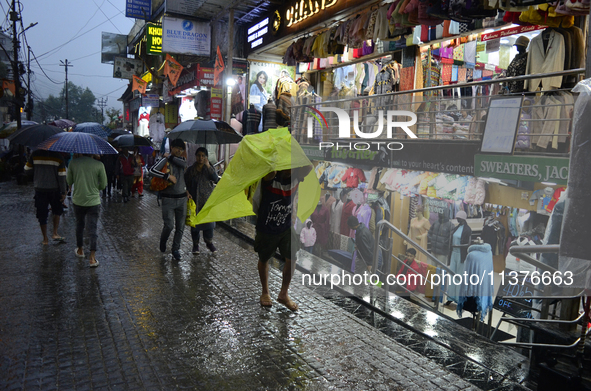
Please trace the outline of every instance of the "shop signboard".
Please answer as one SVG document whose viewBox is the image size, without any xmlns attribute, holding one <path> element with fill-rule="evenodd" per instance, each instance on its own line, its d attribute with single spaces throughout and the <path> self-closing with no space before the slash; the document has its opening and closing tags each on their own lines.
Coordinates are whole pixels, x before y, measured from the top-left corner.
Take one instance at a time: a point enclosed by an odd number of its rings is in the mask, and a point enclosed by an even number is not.
<svg viewBox="0 0 591 391">
<path fill-rule="evenodd" d="M 475 176 L 502 179 L 535 182 L 550 182 L 562 185 L 567 185 L 569 169 L 569 159 L 564 157 L 513 156 L 501 155 L 491 155 L 477 154 L 474 159 L 475 171 Z"/>
<path fill-rule="evenodd" d="M 145 20 L 149 20 L 151 16 L 151 0 L 126 0 L 126 11 L 125 16 L 129 18 L 141 19 Z"/>
<path fill-rule="evenodd" d="M 320 161 L 325 160 L 325 152 L 324 150 L 320 150 L 317 146 L 301 145 L 305 155 L 311 160 L 316 160 Z"/>
<path fill-rule="evenodd" d="M 203 67 L 198 66 L 197 74 L 197 78 L 198 82 L 197 86 L 202 87 L 206 87 L 210 88 L 214 86 L 214 72 L 213 68 L 209 68 Z"/>
<path fill-rule="evenodd" d="M 166 53 L 174 53 L 205 56 L 210 56 L 211 52 L 211 27 L 209 23 L 202 23 L 187 19 L 168 17 L 164 16 L 162 24 L 162 51 Z"/>
<path fill-rule="evenodd" d="M 145 107 L 159 107 L 159 95 L 157 94 L 147 94 L 142 97 L 142 106 Z"/>
<path fill-rule="evenodd" d="M 211 109 L 210 113 L 211 119 L 218 120 L 222 121 L 222 88 L 211 88 Z"/>
<path fill-rule="evenodd" d="M 154 55 L 162 55 L 162 25 L 151 23 L 147 23 L 146 27 L 147 53 Z"/>
<path fill-rule="evenodd" d="M 176 86 L 171 92 L 174 94 L 177 94 L 187 89 L 196 87 L 198 83 L 198 69 L 197 65 L 192 67 L 184 67 L 182 70 Z"/>
<path fill-rule="evenodd" d="M 283 72 L 286 72 L 295 81 L 295 67 L 286 65 L 281 63 L 268 62 L 264 61 L 250 61 L 249 88 L 248 103 L 253 104 L 260 110 L 263 105 L 267 103 L 269 97 L 271 97 L 278 80 Z M 255 83 L 260 75 L 266 75 L 266 81 L 262 84 Z"/>
<path fill-rule="evenodd" d="M 127 35 L 117 34 L 112 33 L 102 32 L 101 49 L 101 63 L 107 63 L 112 64 L 115 57 L 125 57 L 127 54 Z"/>
<path fill-rule="evenodd" d="M 367 150 L 357 150 L 346 147 L 350 143 L 354 147 L 354 142 L 349 139 L 345 141 L 340 139 L 338 143 L 334 142 L 335 146 L 325 150 L 325 161 L 340 161 L 351 165 L 360 164 L 375 166 L 379 167 L 398 168 L 409 170 L 437 172 L 464 175 L 474 175 L 474 157 L 478 151 L 479 142 L 461 142 L 441 140 L 398 140 L 374 139 L 371 148 Z M 399 148 L 388 148 L 387 146 L 395 143 Z"/>
<path fill-rule="evenodd" d="M 513 35 L 521 34 L 532 31 L 545 29 L 547 27 L 545 26 L 532 25 L 534 26 L 520 26 L 504 29 L 489 33 L 483 33 L 480 38 L 480 42 L 485 42 L 491 40 Z"/>
<path fill-rule="evenodd" d="M 131 80 L 134 75 L 141 78 L 143 70 L 143 65 L 142 61 L 138 59 L 134 59 L 123 57 L 114 57 L 113 77 L 115 78 L 126 79 Z"/>
<path fill-rule="evenodd" d="M 263 15 L 252 23 L 247 26 L 246 52 L 249 53 L 254 50 L 262 48 L 279 39 L 295 33 L 301 32 L 313 26 L 339 16 L 338 14 L 347 9 L 358 6 L 367 4 L 367 2 L 362 0 L 316 0 L 312 1 L 290 0 L 286 0 L 279 6 Z"/>
</svg>

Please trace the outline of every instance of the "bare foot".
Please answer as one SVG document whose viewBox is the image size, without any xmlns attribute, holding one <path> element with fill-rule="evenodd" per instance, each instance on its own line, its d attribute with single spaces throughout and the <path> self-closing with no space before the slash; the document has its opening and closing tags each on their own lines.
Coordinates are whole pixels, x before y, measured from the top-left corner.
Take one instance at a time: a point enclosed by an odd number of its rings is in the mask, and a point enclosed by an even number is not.
<svg viewBox="0 0 591 391">
<path fill-rule="evenodd" d="M 48 240 L 43 240 L 42 243 L 44 245 L 48 245 L 49 241 L 48 243 Z"/>
</svg>

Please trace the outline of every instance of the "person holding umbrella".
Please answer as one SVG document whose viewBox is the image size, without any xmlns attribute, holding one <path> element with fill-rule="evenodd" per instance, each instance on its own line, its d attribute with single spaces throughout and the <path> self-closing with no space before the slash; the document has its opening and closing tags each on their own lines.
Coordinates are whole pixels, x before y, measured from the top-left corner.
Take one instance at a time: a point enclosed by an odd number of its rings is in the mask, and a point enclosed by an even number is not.
<svg viewBox="0 0 591 391">
<path fill-rule="evenodd" d="M 198 213 L 203 207 L 214 189 L 213 185 L 219 181 L 219 177 L 209 162 L 208 157 L 208 150 L 204 147 L 199 147 L 195 152 L 196 161 L 185 173 L 185 181 L 189 195 L 196 203 L 196 212 Z M 218 252 L 212 241 L 215 222 L 210 223 L 200 224 L 191 228 L 191 234 L 193 242 L 192 254 L 197 254 L 199 250 L 200 231 L 203 231 L 203 235 L 206 246 L 212 253 Z"/>
<path fill-rule="evenodd" d="M 86 220 L 88 221 L 88 234 L 90 238 L 90 250 L 89 263 L 90 267 L 96 267 L 100 264 L 96 259 L 95 255 L 97 248 L 97 226 L 99 214 L 100 203 L 100 191 L 107 186 L 107 176 L 103 163 L 96 159 L 91 154 L 83 154 L 70 162 L 66 177 L 68 185 L 75 185 L 72 198 L 76 219 L 76 236 L 77 246 L 75 253 L 78 258 L 84 258 L 83 241 L 83 237 Z"/>
<path fill-rule="evenodd" d="M 180 248 L 185 225 L 188 192 L 187 191 L 184 178 L 184 172 L 187 164 L 186 160 L 183 156 L 185 149 L 185 142 L 178 138 L 170 141 L 170 146 L 171 154 L 165 153 L 162 158 L 158 161 L 150 169 L 150 173 L 154 176 L 167 180 L 171 185 L 159 192 L 162 198 L 162 215 L 164 224 L 160 239 L 160 251 L 164 253 L 167 247 L 167 241 L 173 229 L 175 230 L 172 247 L 172 255 L 176 261 L 181 260 Z"/>
</svg>

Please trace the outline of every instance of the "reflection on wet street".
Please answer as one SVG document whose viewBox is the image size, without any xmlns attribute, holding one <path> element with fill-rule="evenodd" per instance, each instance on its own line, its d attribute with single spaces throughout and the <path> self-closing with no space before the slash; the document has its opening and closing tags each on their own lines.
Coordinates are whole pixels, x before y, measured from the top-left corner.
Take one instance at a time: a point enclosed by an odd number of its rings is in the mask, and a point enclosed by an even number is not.
<svg viewBox="0 0 591 391">
<path fill-rule="evenodd" d="M 161 254 L 157 245 L 162 223 L 155 196 L 151 194 L 124 204 L 117 198 L 104 200 L 101 211 L 97 257 L 101 266 L 90 270 L 87 260 L 79 260 L 73 255 L 75 222 L 71 205 L 62 217 L 60 232 L 68 241 L 43 246 L 33 207 L 33 187 L 1 183 L 0 207 L 2 211 L 0 245 L 0 389 L 170 389 L 175 388 L 225 390 L 242 389 L 351 389 L 404 390 L 492 388 L 490 384 L 503 384 L 494 373 L 492 383 L 482 379 L 482 367 L 474 368 L 420 335 L 413 333 L 346 297 L 302 286 L 299 271 L 294 278 L 290 295 L 300 304 L 300 311 L 293 313 L 275 302 L 271 309 L 261 308 L 256 256 L 248 246 L 229 239 L 219 227 L 213 240 L 219 252 L 216 257 L 202 251 L 196 256 L 189 253 L 191 242 L 188 229 L 183 237 L 181 261 L 174 261 L 170 253 Z M 280 288 L 280 273 L 272 267 L 270 283 L 273 298 Z M 454 369 L 463 364 L 463 371 Z"/>
</svg>

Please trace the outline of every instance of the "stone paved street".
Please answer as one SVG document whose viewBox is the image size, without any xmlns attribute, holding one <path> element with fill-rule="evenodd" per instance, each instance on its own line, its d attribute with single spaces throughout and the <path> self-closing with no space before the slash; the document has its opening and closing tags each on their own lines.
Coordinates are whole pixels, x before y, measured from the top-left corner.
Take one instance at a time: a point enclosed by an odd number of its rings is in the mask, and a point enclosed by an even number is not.
<svg viewBox="0 0 591 391">
<path fill-rule="evenodd" d="M 99 268 L 89 269 L 88 261 L 75 258 L 75 223 L 73 209 L 69 208 L 62 218 L 60 233 L 67 238 L 67 243 L 52 243 L 43 247 L 33 205 L 33 187 L 0 182 L 0 389 L 53 390 L 145 390 L 196 389 L 219 390 L 335 389 L 376 390 L 464 390 L 477 388 L 443 367 L 405 347 L 310 289 L 297 283 L 302 278 L 297 271 L 291 292 L 301 311 L 294 313 L 275 303 L 270 311 L 259 306 L 259 283 L 256 268 L 257 256 L 250 248 L 217 232 L 214 241 L 219 251 L 216 257 L 204 253 L 194 256 L 189 253 L 191 243 L 189 231 L 185 231 L 180 262 L 174 261 L 169 252 L 163 256 L 157 248 L 162 222 L 155 196 L 147 192 L 145 197 L 122 204 L 118 198 L 104 200 L 99 223 Z M 273 298 L 278 294 L 281 273 L 272 267 L 270 283 Z"/>
</svg>

